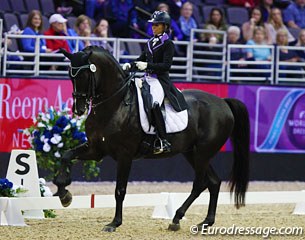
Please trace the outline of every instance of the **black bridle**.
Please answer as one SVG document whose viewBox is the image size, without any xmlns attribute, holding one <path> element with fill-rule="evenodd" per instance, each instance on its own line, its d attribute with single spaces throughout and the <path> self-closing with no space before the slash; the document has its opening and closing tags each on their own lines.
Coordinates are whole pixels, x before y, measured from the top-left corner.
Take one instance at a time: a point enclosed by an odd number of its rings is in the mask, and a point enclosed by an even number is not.
<svg viewBox="0 0 305 240">
<path fill-rule="evenodd" d="M 104 99 L 102 98 L 102 94 L 96 95 L 95 91 L 96 89 L 96 80 L 95 76 L 96 68 L 95 64 L 92 64 L 89 62 L 90 63 L 82 66 L 76 67 L 71 66 L 70 69 L 70 75 L 75 85 L 75 79 L 82 69 L 83 70 L 90 69 L 89 78 L 89 84 L 88 91 L 87 93 L 83 93 L 75 91 L 73 91 L 77 88 L 73 89 L 72 96 L 77 99 L 85 99 L 87 109 L 91 102 L 91 107 L 93 109 L 100 105 L 101 105 L 107 102 L 118 94 L 122 91 L 128 86 L 130 86 L 130 84 L 135 75 L 135 73 L 128 75 L 126 79 L 125 77 L 125 82 L 122 87 L 121 87 L 117 90 L 110 96 Z M 75 74 L 73 74 L 73 70 L 77 70 Z M 101 99 L 98 102 L 97 99 Z M 92 102 L 95 101 L 94 105 Z"/>
</svg>

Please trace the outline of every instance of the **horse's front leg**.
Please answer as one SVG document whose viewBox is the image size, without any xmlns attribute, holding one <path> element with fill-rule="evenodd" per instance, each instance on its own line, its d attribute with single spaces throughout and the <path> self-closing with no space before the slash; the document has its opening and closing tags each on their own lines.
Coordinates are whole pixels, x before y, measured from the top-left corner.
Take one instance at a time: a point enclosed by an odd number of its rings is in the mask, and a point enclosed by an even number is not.
<svg viewBox="0 0 305 240">
<path fill-rule="evenodd" d="M 115 193 L 116 205 L 115 216 L 111 223 L 110 223 L 105 226 L 104 225 L 103 231 L 110 232 L 114 232 L 118 226 L 119 227 L 122 223 L 122 216 L 123 202 L 125 197 L 127 186 L 128 179 L 130 171 L 132 160 L 130 159 L 124 159 L 119 161 L 118 160 L 117 171 L 117 179 Z"/>
<path fill-rule="evenodd" d="M 70 185 L 72 180 L 71 175 L 72 161 L 73 159 L 92 160 L 96 160 L 98 161 L 103 157 L 101 152 L 97 152 L 95 147 L 90 146 L 87 142 L 83 144 L 76 147 L 65 152 L 61 159 L 61 164 L 58 170 L 55 174 L 55 176 L 53 180 L 53 183 L 57 186 L 58 190 L 57 191 L 54 195 L 59 197 L 63 206 L 65 207 L 69 206 L 72 201 L 72 195 L 66 188 L 66 186 Z"/>
</svg>

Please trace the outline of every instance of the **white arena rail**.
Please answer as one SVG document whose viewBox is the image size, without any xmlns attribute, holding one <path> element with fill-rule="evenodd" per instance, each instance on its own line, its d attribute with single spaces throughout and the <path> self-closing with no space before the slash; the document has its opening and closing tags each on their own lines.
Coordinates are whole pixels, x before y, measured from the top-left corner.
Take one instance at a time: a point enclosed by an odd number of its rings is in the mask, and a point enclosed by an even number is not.
<svg viewBox="0 0 305 240">
<path fill-rule="evenodd" d="M 9 198 L 0 198 L 0 225 L 13 225 L 24 226 L 23 216 L 21 215 L 21 211 L 26 210 L 58 209 L 101 208 L 115 208 L 115 199 L 114 195 L 93 195 L 81 196 L 73 196 L 73 200 L 70 206 L 65 208 L 62 206 L 58 197 L 31 197 Z M 155 207 L 151 217 L 156 218 L 172 219 L 176 211 L 186 199 L 189 195 L 189 193 L 170 193 L 166 192 L 164 193 L 136 194 L 127 194 L 124 203 L 124 207 Z M 246 204 L 297 204 L 295 209 L 294 214 L 305 214 L 305 191 L 270 191 L 268 192 L 250 192 L 246 193 Z M 233 200 L 229 192 L 219 192 L 218 204 L 222 205 L 227 204 L 233 204 Z M 206 192 L 201 194 L 199 198 L 194 201 L 193 205 L 208 205 L 209 201 L 209 193 Z M 3 223 L 3 218 L 7 220 Z"/>
<path fill-rule="evenodd" d="M 305 63 L 303 59 L 301 62 L 294 62 L 280 61 L 280 50 L 283 49 L 295 51 L 305 51 L 304 47 L 290 46 L 279 46 L 277 47 L 276 48 L 276 60 L 275 58 L 277 68 L 276 69 L 275 80 L 275 84 L 277 84 L 283 82 L 300 82 L 305 83 Z M 287 69 L 281 69 L 281 66 L 285 67 L 283 68 L 289 68 Z"/>
<path fill-rule="evenodd" d="M 240 81 L 262 81 L 260 82 L 270 81 L 271 84 L 273 84 L 274 74 L 274 46 L 272 45 L 245 45 L 233 44 L 229 44 L 228 46 L 227 59 L 227 82 Z M 271 60 L 269 61 L 247 61 L 231 60 L 231 51 L 235 48 L 245 49 L 258 48 L 269 48 L 271 52 Z M 263 69 L 255 68 L 255 65 L 265 65 L 270 66 L 269 69 Z M 258 76 L 251 76 L 251 74 L 255 74 L 256 73 L 262 73 L 270 75 L 268 76 L 270 77 Z M 236 68 L 236 65 L 240 65 L 239 64 L 247 66 L 248 67 L 242 68 Z M 243 76 L 239 74 L 245 74 L 249 75 L 250 73 L 250 76 Z M 235 74 L 234 76 L 232 75 Z"/>
</svg>

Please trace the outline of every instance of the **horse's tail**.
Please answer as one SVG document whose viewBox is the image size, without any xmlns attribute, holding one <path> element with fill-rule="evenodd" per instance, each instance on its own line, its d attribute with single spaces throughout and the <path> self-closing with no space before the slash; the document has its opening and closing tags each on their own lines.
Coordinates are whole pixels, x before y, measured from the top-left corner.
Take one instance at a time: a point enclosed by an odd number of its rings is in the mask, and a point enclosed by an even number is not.
<svg viewBox="0 0 305 240">
<path fill-rule="evenodd" d="M 249 116 L 248 111 L 245 105 L 240 101 L 236 99 L 226 98 L 225 100 L 230 107 L 234 117 L 234 126 L 232 134 L 230 138 L 233 146 L 233 151 L 234 161 L 230 179 L 230 192 L 234 194 L 235 205 L 237 209 L 238 208 L 245 205 L 245 194 L 247 190 L 249 179 L 249 172 L 250 134 L 250 127 Z"/>
</svg>

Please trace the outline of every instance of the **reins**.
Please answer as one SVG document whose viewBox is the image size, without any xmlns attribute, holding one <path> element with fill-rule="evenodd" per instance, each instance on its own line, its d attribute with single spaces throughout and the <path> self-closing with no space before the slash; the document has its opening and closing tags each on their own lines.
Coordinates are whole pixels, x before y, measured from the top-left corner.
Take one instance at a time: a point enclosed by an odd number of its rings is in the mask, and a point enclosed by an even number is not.
<svg viewBox="0 0 305 240">
<path fill-rule="evenodd" d="M 124 85 L 113 94 L 109 97 L 97 103 L 91 105 L 92 109 L 96 108 L 98 106 L 107 102 L 118 94 L 123 90 L 124 90 L 125 87 L 130 84 L 135 75 L 135 73 L 133 73 L 129 75 L 126 79 Z"/>
</svg>

